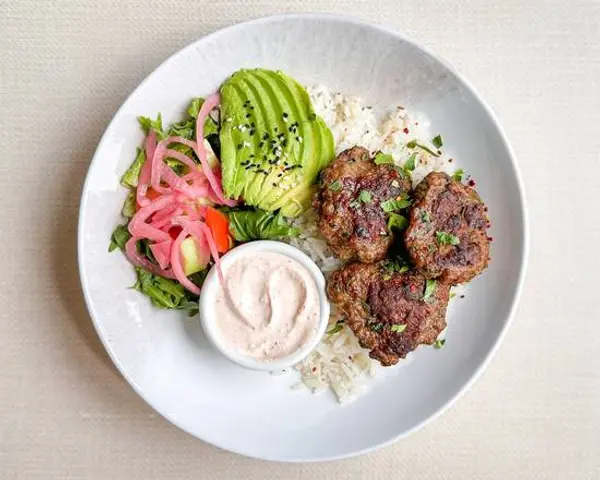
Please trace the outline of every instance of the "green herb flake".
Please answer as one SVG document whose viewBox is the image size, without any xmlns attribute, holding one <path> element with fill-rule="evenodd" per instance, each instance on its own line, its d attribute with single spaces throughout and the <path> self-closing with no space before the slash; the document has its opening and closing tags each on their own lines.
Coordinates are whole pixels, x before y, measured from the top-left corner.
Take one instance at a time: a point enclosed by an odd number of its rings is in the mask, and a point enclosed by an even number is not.
<svg viewBox="0 0 600 480">
<path fill-rule="evenodd" d="M 343 319 L 341 319 L 337 321 L 334 326 L 333 326 L 325 333 L 330 334 L 334 334 L 340 332 L 344 327 L 345 320 Z"/>
<path fill-rule="evenodd" d="M 412 201 L 408 198 L 399 197 L 396 199 L 390 199 L 385 201 L 381 203 L 381 207 L 384 212 L 388 213 L 400 210 L 406 208 L 411 205 Z"/>
<path fill-rule="evenodd" d="M 395 324 L 390 326 L 390 330 L 395 333 L 401 333 L 406 329 L 407 325 L 405 324 Z"/>
<path fill-rule="evenodd" d="M 451 245 L 455 246 L 460 244 L 460 240 L 457 236 L 441 231 L 437 231 L 436 234 L 436 240 L 437 242 L 440 246 L 445 245 Z"/>
<path fill-rule="evenodd" d="M 428 301 L 429 301 L 435 292 L 437 285 L 437 284 L 436 280 L 427 280 L 426 282 L 425 291 L 423 296 L 423 300 L 427 302 Z"/>
<path fill-rule="evenodd" d="M 412 140 L 406 144 L 407 148 L 414 149 L 414 148 L 418 148 L 437 158 L 439 155 L 426 146 L 419 143 L 415 140 Z"/>
<path fill-rule="evenodd" d="M 403 265 L 403 267 L 402 265 L 398 271 L 400 273 L 404 273 L 406 272 L 411 268 L 407 265 Z"/>
<path fill-rule="evenodd" d="M 446 339 L 439 339 L 435 341 L 433 345 L 435 349 L 441 349 L 444 345 L 446 341 Z"/>
<path fill-rule="evenodd" d="M 452 179 L 455 181 L 461 182 L 463 178 L 464 174 L 464 170 L 462 169 L 457 169 L 452 176 Z"/>
<path fill-rule="evenodd" d="M 334 192 L 341 190 L 342 186 L 341 182 L 338 180 L 336 180 L 329 185 L 329 189 Z"/>
<path fill-rule="evenodd" d="M 374 159 L 374 163 L 378 165 L 383 164 L 393 164 L 394 162 L 392 155 L 388 154 L 384 154 L 380 152 L 376 154 Z"/>
<path fill-rule="evenodd" d="M 431 141 L 434 146 L 438 149 L 440 149 L 443 145 L 443 143 L 441 135 L 438 135 L 431 140 Z"/>
<path fill-rule="evenodd" d="M 384 324 L 380 322 L 376 323 L 369 323 L 368 325 L 371 330 L 375 332 L 379 332 L 383 330 Z"/>
<path fill-rule="evenodd" d="M 372 195 L 369 191 L 365 190 L 361 190 L 358 197 L 359 200 L 364 203 L 370 203 L 372 200 Z"/>
<path fill-rule="evenodd" d="M 422 210 L 420 214 L 421 220 L 426 223 L 430 223 L 431 222 L 431 218 L 429 212 L 426 210 Z"/>
<path fill-rule="evenodd" d="M 405 170 L 410 172 L 415 170 L 416 153 L 414 151 L 406 162 L 403 167 Z"/>
<path fill-rule="evenodd" d="M 399 232 L 403 231 L 407 228 L 408 224 L 408 220 L 403 216 L 399 214 L 395 213 L 390 213 L 387 224 L 389 230 L 395 230 Z"/>
</svg>

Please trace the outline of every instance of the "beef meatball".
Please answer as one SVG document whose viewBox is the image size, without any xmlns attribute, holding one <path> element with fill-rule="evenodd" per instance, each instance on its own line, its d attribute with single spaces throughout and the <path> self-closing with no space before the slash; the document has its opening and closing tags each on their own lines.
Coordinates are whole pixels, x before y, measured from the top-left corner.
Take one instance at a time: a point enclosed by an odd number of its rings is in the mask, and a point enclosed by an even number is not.
<svg viewBox="0 0 600 480">
<path fill-rule="evenodd" d="M 489 240 L 486 230 L 489 224 L 485 206 L 474 189 L 452 179 L 446 173 L 434 172 L 427 175 L 414 190 L 412 206 L 409 215 L 409 225 L 404 234 L 405 246 L 414 265 L 428 278 L 435 278 L 444 283 L 453 284 L 467 282 L 483 271 L 487 267 L 489 260 Z"/>
<path fill-rule="evenodd" d="M 325 169 L 321 173 L 319 190 L 313 201 L 313 206 L 317 212 L 319 228 L 334 253 L 343 261 L 358 260 L 368 263 L 384 259 L 388 250 L 394 238 L 387 226 L 389 214 L 385 212 L 382 203 L 389 200 L 401 200 L 407 196 L 411 187 L 410 181 L 402 171 L 389 164 L 376 165 L 367 150 L 361 147 L 354 147 L 343 152 Z"/>
<path fill-rule="evenodd" d="M 356 263 L 348 265 L 330 276 L 327 284 L 327 292 L 330 299 L 345 315 L 347 324 L 353 331 L 362 347 L 370 349 L 370 357 L 376 359 L 384 366 L 394 365 L 420 344 L 433 344 L 442 330 L 446 327 L 445 315 L 449 298 L 449 285 L 433 280 L 427 280 L 421 273 L 414 271 L 400 273 L 389 260 L 373 264 Z"/>
</svg>

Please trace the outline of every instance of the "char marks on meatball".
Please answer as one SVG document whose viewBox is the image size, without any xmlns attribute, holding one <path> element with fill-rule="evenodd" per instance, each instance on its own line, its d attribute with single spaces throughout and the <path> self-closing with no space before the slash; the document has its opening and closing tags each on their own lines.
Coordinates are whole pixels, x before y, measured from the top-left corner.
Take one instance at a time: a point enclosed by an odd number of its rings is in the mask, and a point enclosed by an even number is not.
<svg viewBox="0 0 600 480">
<path fill-rule="evenodd" d="M 405 199 L 411 188 L 410 181 L 402 171 L 389 164 L 376 165 L 367 150 L 361 147 L 354 147 L 343 152 L 325 169 L 321 172 L 319 192 L 315 195 L 313 206 L 317 212 L 319 228 L 334 253 L 343 261 L 358 260 L 368 263 L 383 259 L 393 241 L 393 236 L 387 226 L 389 214 L 385 212 L 381 205 L 384 201 Z"/>
<path fill-rule="evenodd" d="M 427 175 L 414 190 L 412 207 L 409 216 L 409 225 L 404 234 L 405 246 L 414 265 L 428 278 L 435 278 L 444 283 L 455 284 L 467 282 L 483 271 L 487 267 L 489 260 L 489 240 L 486 230 L 489 222 L 485 210 L 485 206 L 474 189 L 452 179 L 446 173 L 434 172 Z"/>
<path fill-rule="evenodd" d="M 449 296 L 449 285 L 427 279 L 421 274 L 415 271 L 402 273 L 391 267 L 389 260 L 373 264 L 353 263 L 333 273 L 328 280 L 327 291 L 329 298 L 345 315 L 347 323 L 358 339 L 361 346 L 370 349 L 370 356 L 378 361 L 384 366 L 394 365 L 420 344 L 433 344 L 446 325 L 445 317 Z"/>
</svg>

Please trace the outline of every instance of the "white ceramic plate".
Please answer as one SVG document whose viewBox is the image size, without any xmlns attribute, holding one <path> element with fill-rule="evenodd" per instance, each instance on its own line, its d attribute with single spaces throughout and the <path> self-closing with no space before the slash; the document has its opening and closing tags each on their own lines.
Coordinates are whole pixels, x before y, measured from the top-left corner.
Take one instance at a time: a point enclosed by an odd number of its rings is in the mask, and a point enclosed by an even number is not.
<svg viewBox="0 0 600 480">
<path fill-rule="evenodd" d="M 227 28 L 197 41 L 169 58 L 135 90 L 113 118 L 99 145 L 91 165 L 82 196 L 78 239 L 80 272 L 88 308 L 100 336 L 113 361 L 135 390 L 159 413 L 190 434 L 222 448 L 253 457 L 284 461 L 316 461 L 340 458 L 363 453 L 407 435 L 447 408 L 484 368 L 503 335 L 513 311 L 523 279 L 526 251 L 526 224 L 523 191 L 513 153 L 493 114 L 465 80 L 431 53 L 396 32 L 351 19 L 320 15 L 288 15 L 261 19 Z M 233 364 L 210 349 L 198 321 L 177 313 L 156 310 L 146 298 L 128 288 L 134 281 L 134 272 L 122 254 L 107 252 L 110 235 L 117 222 L 126 191 L 118 185 L 120 176 L 130 164 L 142 139 L 136 116 L 162 114 L 167 123 L 178 119 L 192 97 L 213 93 L 230 74 L 242 67 L 260 67 L 283 70 L 306 84 L 319 83 L 347 93 L 359 95 L 370 104 L 382 108 L 401 104 L 425 113 L 464 169 L 476 178 L 479 191 L 487 203 L 493 224 L 492 262 L 490 268 L 472 283 L 467 297 L 451 309 L 445 349 L 419 348 L 412 362 L 376 384 L 368 394 L 349 405 L 340 407 L 329 394 L 315 396 L 307 391 L 291 391 L 295 378 L 248 371 Z"/>
</svg>

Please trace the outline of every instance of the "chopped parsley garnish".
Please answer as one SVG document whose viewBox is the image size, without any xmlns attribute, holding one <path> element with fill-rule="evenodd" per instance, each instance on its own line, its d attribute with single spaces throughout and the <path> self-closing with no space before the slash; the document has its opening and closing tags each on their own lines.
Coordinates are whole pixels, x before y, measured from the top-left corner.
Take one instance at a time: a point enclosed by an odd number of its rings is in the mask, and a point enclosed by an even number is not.
<svg viewBox="0 0 600 480">
<path fill-rule="evenodd" d="M 411 156 L 409 158 L 404 165 L 404 169 L 407 171 L 414 171 L 415 167 L 415 165 L 416 153 L 413 152 Z"/>
<path fill-rule="evenodd" d="M 383 211 L 387 213 L 397 211 L 410 206 L 412 202 L 409 198 L 405 198 L 397 197 L 397 199 L 390 199 L 385 201 L 381 203 L 381 207 Z"/>
<path fill-rule="evenodd" d="M 365 190 L 361 190 L 358 197 L 359 200 L 364 203 L 370 203 L 372 200 L 372 195 L 369 191 Z"/>
<path fill-rule="evenodd" d="M 458 245 L 460 244 L 460 240 L 457 236 L 441 231 L 437 231 L 436 234 L 436 239 L 438 244 L 441 245 Z"/>
<path fill-rule="evenodd" d="M 427 280 L 426 282 L 425 291 L 423 296 L 423 300 L 427 302 L 428 301 L 430 300 L 436 289 L 437 285 L 437 284 L 436 280 Z"/>
<path fill-rule="evenodd" d="M 445 339 L 439 339 L 435 341 L 433 345 L 435 349 L 441 349 L 444 345 L 446 341 Z"/>
<path fill-rule="evenodd" d="M 405 324 L 395 324 L 390 326 L 390 330 L 395 333 L 401 333 L 406 329 L 407 325 Z"/>
<path fill-rule="evenodd" d="M 457 169 L 452 176 L 452 179 L 456 181 L 461 182 L 463 178 L 464 172 L 464 170 L 462 169 Z"/>
<path fill-rule="evenodd" d="M 342 186 L 341 182 L 338 180 L 336 180 L 329 185 L 329 189 L 334 192 L 341 190 Z"/>
<path fill-rule="evenodd" d="M 380 152 L 376 154 L 374 159 L 374 163 L 378 165 L 383 164 L 393 164 L 394 162 L 393 158 L 392 156 L 388 154 L 384 154 Z"/>
<path fill-rule="evenodd" d="M 370 322 L 368 325 L 370 329 L 376 332 L 380 332 L 383 329 L 384 325 L 382 322 L 374 323 Z"/>
<path fill-rule="evenodd" d="M 407 147 L 412 149 L 417 148 L 418 148 L 426 152 L 435 157 L 439 157 L 439 154 L 438 154 L 430 149 L 426 146 L 419 143 L 415 140 L 412 140 L 406 144 Z"/>
<path fill-rule="evenodd" d="M 343 329 L 345 321 L 344 319 L 339 319 L 334 326 L 329 329 L 326 333 L 329 334 L 333 334 L 337 333 Z"/>
<path fill-rule="evenodd" d="M 408 220 L 403 216 L 399 214 L 394 213 L 390 213 L 389 218 L 387 224 L 389 230 L 395 229 L 400 232 L 406 229 L 408 225 Z"/>
<path fill-rule="evenodd" d="M 431 140 L 431 141 L 434 146 L 438 149 L 440 149 L 443 145 L 443 143 L 441 135 L 438 135 Z"/>
<path fill-rule="evenodd" d="M 409 266 L 400 258 L 397 260 L 393 260 L 389 259 L 382 263 L 381 271 L 383 280 L 390 280 L 394 272 L 403 273 L 409 270 Z"/>
<path fill-rule="evenodd" d="M 357 209 L 360 207 L 360 201 L 357 199 L 349 203 L 350 208 Z"/>
<path fill-rule="evenodd" d="M 422 210 L 420 216 L 421 216 L 421 220 L 426 223 L 429 223 L 431 220 L 429 212 L 426 210 Z"/>
</svg>

